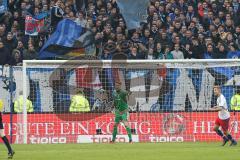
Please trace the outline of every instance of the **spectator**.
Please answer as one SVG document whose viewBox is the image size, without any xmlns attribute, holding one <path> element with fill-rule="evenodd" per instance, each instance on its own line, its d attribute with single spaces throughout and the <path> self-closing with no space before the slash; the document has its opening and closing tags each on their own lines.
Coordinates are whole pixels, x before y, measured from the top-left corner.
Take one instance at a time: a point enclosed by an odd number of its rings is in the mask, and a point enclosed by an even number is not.
<svg viewBox="0 0 240 160">
<path fill-rule="evenodd" d="M 43 2 L 43 6 L 41 12 L 41 13 L 45 13 L 49 14 L 49 8 L 48 4 L 44 3 Z M 37 6 L 36 4 L 35 6 Z"/>
<path fill-rule="evenodd" d="M 160 35 L 159 39 L 156 38 L 156 42 L 157 42 L 161 43 L 164 48 L 166 46 L 169 45 L 169 43 L 171 43 L 168 37 L 167 38 L 167 33 L 166 32 L 163 32 L 159 33 Z"/>
<path fill-rule="evenodd" d="M 214 17 L 217 17 L 219 10 L 219 8 L 216 2 L 213 2 L 212 5 L 212 10 Z"/>
<path fill-rule="evenodd" d="M 188 5 L 187 9 L 188 7 L 186 15 L 186 21 L 188 25 L 192 20 L 194 16 L 195 18 L 197 16 L 195 12 L 194 13 L 194 9 L 192 5 Z"/>
<path fill-rule="evenodd" d="M 174 12 L 169 14 L 168 16 L 170 17 L 172 23 L 175 19 L 176 19 L 180 17 L 180 10 L 177 6 L 174 10 Z"/>
<path fill-rule="evenodd" d="M 148 42 L 146 47 L 149 48 L 154 48 L 154 38 L 153 37 L 149 37 Z M 142 45 L 144 44 L 140 43 L 138 43 Z"/>
<path fill-rule="evenodd" d="M 10 64 L 14 66 L 18 66 L 22 65 L 22 63 L 21 52 L 19 50 L 15 49 L 14 49 L 12 53 L 12 56 Z"/>
<path fill-rule="evenodd" d="M 182 51 L 179 50 L 180 48 L 179 44 L 175 44 L 174 47 L 174 49 L 175 50 L 171 51 L 172 56 L 173 54 L 173 59 L 184 59 L 184 55 Z"/>
<path fill-rule="evenodd" d="M 213 42 L 212 37 L 206 37 L 205 40 L 205 45 L 206 49 L 209 43 L 210 44 L 212 45 L 214 50 L 217 48 L 215 46 L 217 45 Z"/>
<path fill-rule="evenodd" d="M 16 49 L 20 51 L 21 58 L 23 58 L 23 51 L 25 50 L 24 46 L 23 41 L 19 40 L 17 43 L 17 48 Z"/>
<path fill-rule="evenodd" d="M 148 53 L 146 59 L 152 59 L 150 60 L 154 59 L 154 52 L 153 48 L 149 48 L 148 51 Z"/>
<path fill-rule="evenodd" d="M 107 50 L 106 46 L 101 57 L 102 60 L 111 60 L 113 55 L 112 56 L 112 52 L 108 49 Z M 111 44 L 110 43 L 110 45 L 111 45 Z"/>
<path fill-rule="evenodd" d="M 145 57 L 143 54 L 138 52 L 138 47 L 134 46 L 130 48 L 132 49 L 131 50 L 128 56 L 128 59 L 144 59 Z"/>
<path fill-rule="evenodd" d="M 229 33 L 234 34 L 235 30 L 233 21 L 231 19 L 227 19 L 229 20 L 226 20 L 225 25 L 225 31 L 227 32 L 231 32 Z"/>
<path fill-rule="evenodd" d="M 205 38 L 203 34 L 201 33 L 199 33 L 198 36 L 198 40 L 200 45 L 204 46 L 205 44 Z"/>
<path fill-rule="evenodd" d="M 154 55 L 155 59 L 162 59 L 164 59 L 159 56 L 164 54 L 163 51 L 161 43 L 158 42 L 156 45 L 155 49 L 154 50 Z M 159 58 L 159 57 L 160 57 L 161 58 Z"/>
<path fill-rule="evenodd" d="M 222 43 L 219 43 L 216 55 L 213 57 L 216 59 L 226 59 L 227 57 L 227 51 Z"/>
<path fill-rule="evenodd" d="M 76 17 L 75 22 L 83 27 L 86 27 L 87 22 L 85 18 L 84 19 L 84 15 L 83 12 L 78 12 L 77 15 L 77 19 Z"/>
<path fill-rule="evenodd" d="M 141 54 L 138 52 L 138 48 L 136 46 L 132 46 L 130 49 L 130 53 L 128 55 L 128 59 L 138 59 L 141 57 L 139 55 Z"/>
<path fill-rule="evenodd" d="M 226 37 L 224 41 L 226 47 L 228 47 L 230 45 L 236 46 L 236 44 L 234 40 L 234 38 L 232 34 L 233 33 L 228 32 L 226 35 Z"/>
<path fill-rule="evenodd" d="M 236 91 L 235 95 L 232 96 L 231 101 L 231 110 L 234 111 L 240 111 L 240 87 L 238 86 L 236 87 Z"/>
<path fill-rule="evenodd" d="M 23 94 L 22 90 L 19 94 L 19 96 L 14 102 L 14 112 L 18 113 L 22 113 L 23 111 L 23 107 L 24 103 L 23 98 Z M 26 101 L 26 111 L 30 113 L 35 111 L 34 110 L 32 103 L 28 98 Z"/>
<path fill-rule="evenodd" d="M 207 51 L 208 52 L 204 53 L 204 59 L 214 59 L 215 55 L 214 51 L 213 46 L 212 44 L 208 44 L 207 47 Z"/>
<path fill-rule="evenodd" d="M 219 17 L 215 17 L 213 23 L 213 25 L 216 27 L 214 28 L 218 28 L 221 24 L 220 18 Z"/>
<path fill-rule="evenodd" d="M 140 40 L 144 45 L 148 44 L 149 36 L 150 38 L 150 33 L 149 29 L 145 29 L 144 32 L 144 33 Z"/>
<path fill-rule="evenodd" d="M 12 63 L 11 62 L 11 54 L 9 50 L 5 47 L 3 42 L 1 40 L 0 43 L 0 58 L 1 56 L 0 61 L 0 65 L 4 65 Z"/>
<path fill-rule="evenodd" d="M 58 22 L 62 20 L 64 15 L 64 5 L 62 1 L 61 0 L 57 0 L 56 4 L 52 7 L 51 12 L 51 25 L 53 28 L 53 30 L 55 30 L 57 26 Z"/>
<path fill-rule="evenodd" d="M 37 59 L 37 53 L 32 43 L 29 43 L 28 48 L 29 49 L 25 49 L 23 52 L 23 59 L 26 60 L 32 60 Z"/>
<path fill-rule="evenodd" d="M 235 46 L 233 45 L 231 45 L 229 46 L 230 50 L 227 54 L 227 59 L 240 59 L 240 51 L 237 51 Z"/>
<path fill-rule="evenodd" d="M 213 43 L 216 44 L 221 41 L 220 35 L 218 33 L 216 29 L 213 29 L 210 34 L 213 40 Z"/>
<path fill-rule="evenodd" d="M 192 31 L 191 30 L 187 30 L 185 33 L 185 35 L 183 35 L 182 40 L 182 44 L 188 44 L 186 43 L 190 44 L 192 41 Z"/>
<path fill-rule="evenodd" d="M 6 31 L 5 33 L 6 30 L 5 25 L 0 25 L 0 40 L 4 41 L 6 37 Z"/>
<path fill-rule="evenodd" d="M 182 48 L 185 60 L 186 59 L 192 59 L 193 58 L 193 54 L 191 46 L 191 44 L 186 44 L 182 46 Z"/>
<path fill-rule="evenodd" d="M 88 101 L 84 95 L 83 91 L 79 90 L 78 90 L 76 95 L 73 96 L 71 100 L 70 109 L 69 107 L 69 112 L 89 112 L 90 110 L 90 106 Z"/>
<path fill-rule="evenodd" d="M 174 59 L 174 58 L 170 50 L 169 46 L 166 46 L 164 52 L 157 57 L 157 59 Z"/>
<path fill-rule="evenodd" d="M 17 44 L 16 40 L 14 38 L 12 33 L 10 31 L 7 35 L 7 37 L 5 45 L 9 50 L 11 53 L 15 47 L 16 49 Z"/>
<path fill-rule="evenodd" d="M 235 30 L 235 33 L 233 34 L 235 41 L 235 42 L 239 49 L 240 49 L 240 26 L 237 26 Z"/>
<path fill-rule="evenodd" d="M 191 58 L 198 59 L 203 59 L 204 58 L 204 54 L 203 56 L 204 52 L 204 47 L 199 43 L 198 39 L 194 38 L 192 40 L 192 53 Z"/>
</svg>

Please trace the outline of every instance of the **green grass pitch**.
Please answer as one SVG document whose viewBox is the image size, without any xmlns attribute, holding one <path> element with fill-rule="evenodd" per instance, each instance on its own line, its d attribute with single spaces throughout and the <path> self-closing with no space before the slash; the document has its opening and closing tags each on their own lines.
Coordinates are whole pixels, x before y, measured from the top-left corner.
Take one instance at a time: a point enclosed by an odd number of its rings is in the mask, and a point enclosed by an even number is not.
<svg viewBox="0 0 240 160">
<path fill-rule="evenodd" d="M 121 143 L 111 144 L 57 144 L 19 145 L 12 145 L 16 153 L 13 159 L 18 160 L 240 160 L 240 146 L 230 147 L 229 148 L 228 143 L 225 147 L 220 146 L 220 142 L 216 143 L 143 143 L 125 144 Z M 0 159 L 4 159 L 7 155 L 6 147 L 2 144 L 0 147 Z"/>
</svg>

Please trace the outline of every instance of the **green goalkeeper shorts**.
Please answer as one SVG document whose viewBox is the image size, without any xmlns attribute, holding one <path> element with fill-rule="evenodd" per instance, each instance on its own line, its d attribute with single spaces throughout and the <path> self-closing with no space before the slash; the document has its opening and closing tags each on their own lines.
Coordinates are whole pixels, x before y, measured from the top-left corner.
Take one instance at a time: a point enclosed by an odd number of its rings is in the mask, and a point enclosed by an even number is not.
<svg viewBox="0 0 240 160">
<path fill-rule="evenodd" d="M 124 113 L 121 115 L 118 113 L 115 114 L 115 123 L 118 123 L 124 121 L 128 121 L 129 113 L 127 112 L 125 113 Z"/>
</svg>

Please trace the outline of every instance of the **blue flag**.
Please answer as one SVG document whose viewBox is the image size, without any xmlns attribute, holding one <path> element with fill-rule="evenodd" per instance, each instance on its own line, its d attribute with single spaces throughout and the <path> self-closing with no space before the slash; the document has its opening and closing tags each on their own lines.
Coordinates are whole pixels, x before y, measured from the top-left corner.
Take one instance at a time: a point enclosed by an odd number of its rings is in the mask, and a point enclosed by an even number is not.
<svg viewBox="0 0 240 160">
<path fill-rule="evenodd" d="M 1 14 L 7 11 L 8 7 L 8 0 L 1 0 L 0 3 L 0 14 Z"/>
<path fill-rule="evenodd" d="M 117 4 L 120 10 L 120 11 L 124 18 L 126 23 L 127 27 L 128 30 L 135 29 L 140 27 L 140 23 L 143 22 L 147 22 L 147 8 L 149 5 L 149 0 L 117 0 Z"/>
<path fill-rule="evenodd" d="M 73 21 L 69 19 L 65 19 L 61 21 L 58 24 L 56 31 L 55 31 L 44 45 L 40 51 L 39 56 L 40 59 L 51 58 L 63 55 L 74 49 L 75 46 L 74 46 L 76 39 L 77 41 L 84 31 L 84 29 L 79 25 L 78 25 Z"/>
<path fill-rule="evenodd" d="M 94 34 L 93 32 L 82 27 L 73 21 L 69 19 L 65 19 L 61 21 L 60 21 L 55 32 L 54 32 L 45 44 L 40 51 L 39 56 L 40 59 L 44 59 L 61 58 L 67 59 L 75 57 L 76 58 L 85 54 L 85 49 L 87 50 L 89 46 L 93 45 L 94 39 Z"/>
</svg>

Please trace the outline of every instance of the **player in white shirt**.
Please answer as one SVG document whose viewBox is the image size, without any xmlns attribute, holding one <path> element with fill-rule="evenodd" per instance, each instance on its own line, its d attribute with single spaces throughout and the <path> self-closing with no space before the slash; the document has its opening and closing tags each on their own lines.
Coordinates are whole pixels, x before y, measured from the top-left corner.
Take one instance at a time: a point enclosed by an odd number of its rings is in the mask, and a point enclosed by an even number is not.
<svg viewBox="0 0 240 160">
<path fill-rule="evenodd" d="M 216 86 L 218 85 L 214 86 L 214 95 L 217 96 L 217 105 L 211 108 L 211 110 L 218 111 L 218 116 L 215 122 L 214 130 L 217 134 L 223 138 L 223 142 L 222 146 L 224 146 L 228 141 L 232 141 L 231 142 L 230 146 L 234 146 L 237 145 L 237 142 L 233 139 L 231 135 L 228 131 L 230 117 L 230 113 L 229 113 L 227 104 L 226 100 L 224 96 L 221 92 L 220 86 Z M 222 131 L 219 128 L 221 125 Z"/>
</svg>

